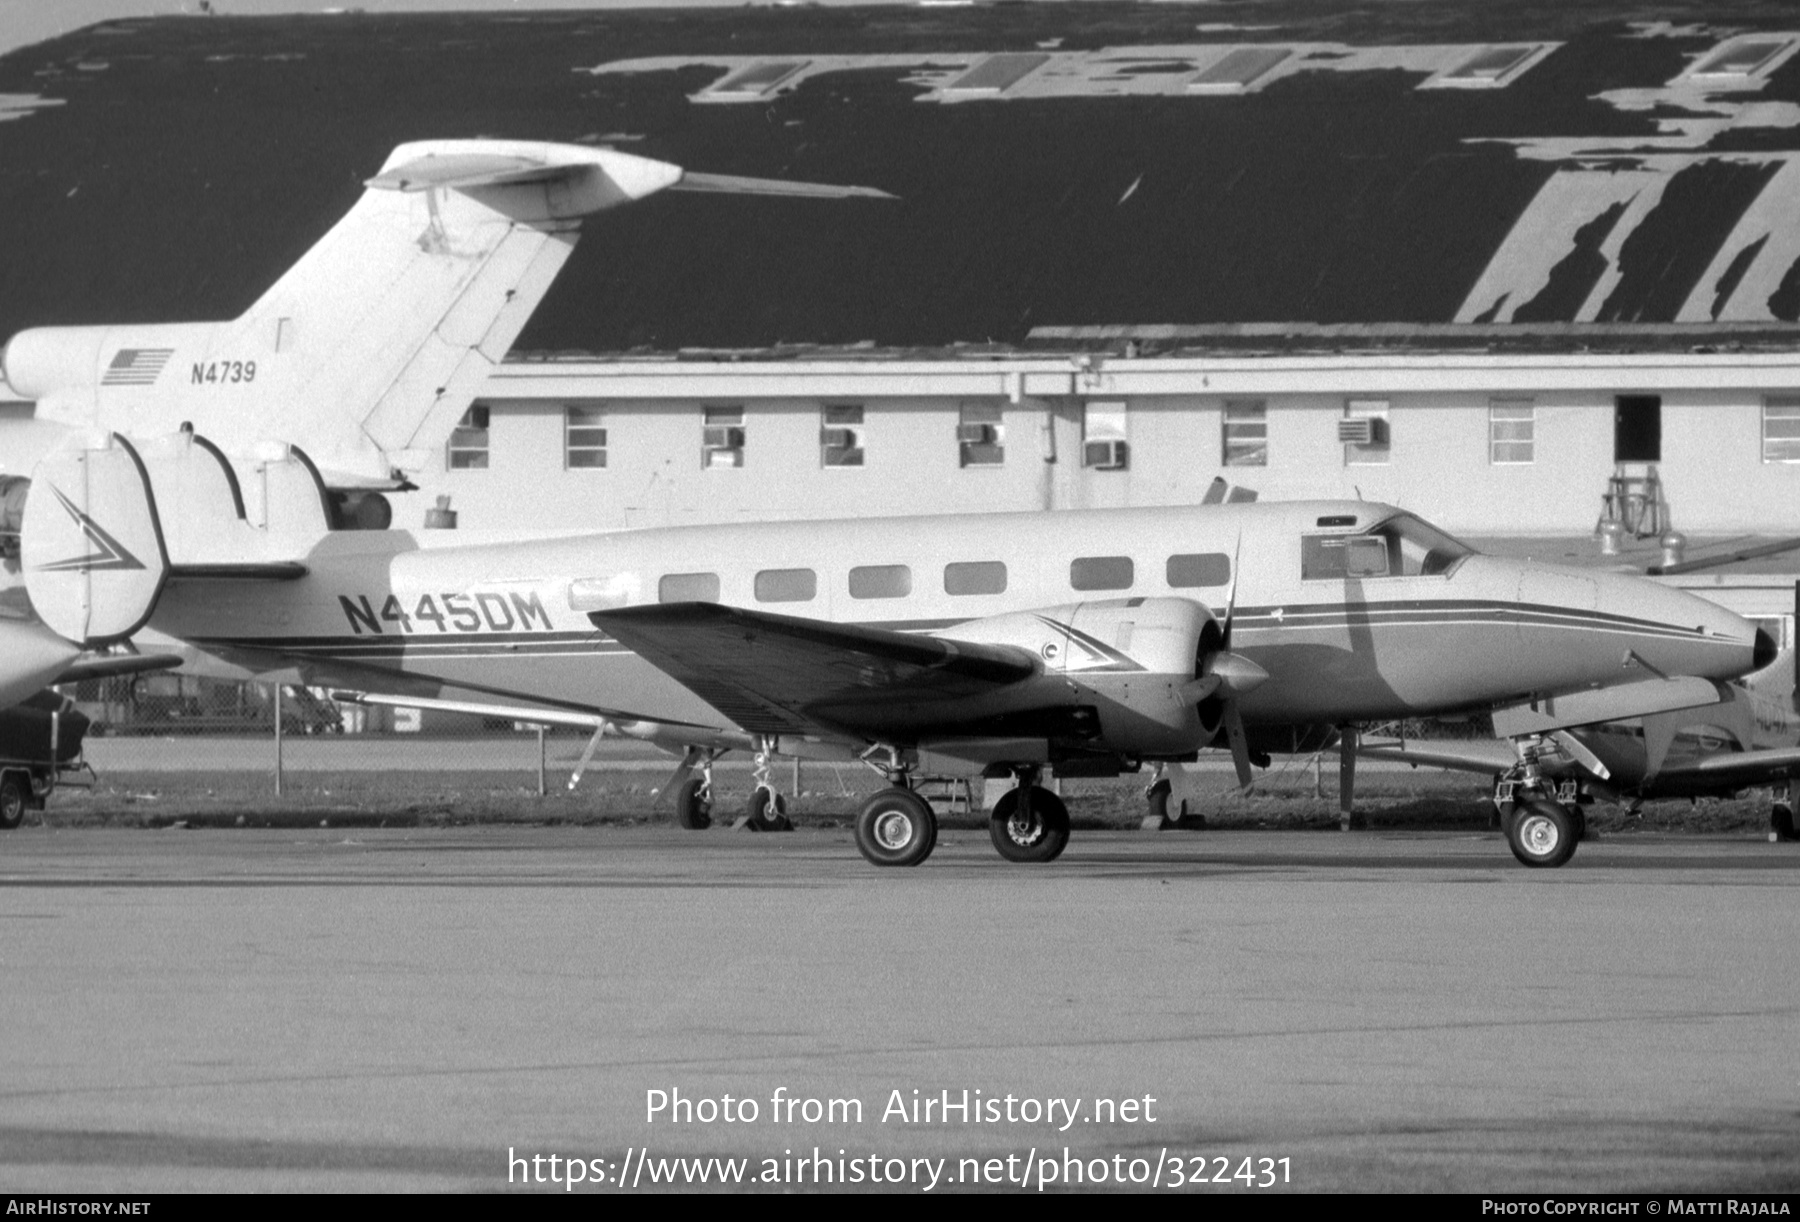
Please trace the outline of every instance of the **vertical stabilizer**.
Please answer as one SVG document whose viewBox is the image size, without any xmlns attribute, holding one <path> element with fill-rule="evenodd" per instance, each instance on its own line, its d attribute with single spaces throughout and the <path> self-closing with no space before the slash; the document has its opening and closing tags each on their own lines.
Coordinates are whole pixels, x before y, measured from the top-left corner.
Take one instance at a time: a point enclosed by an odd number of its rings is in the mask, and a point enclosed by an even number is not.
<svg viewBox="0 0 1800 1222">
<path fill-rule="evenodd" d="M 61 449 L 45 459 L 35 472 L 21 528 L 21 563 L 29 596 L 44 625 L 65 639 L 92 649 L 126 639 L 149 619 L 169 574 L 169 563 L 148 475 L 138 454 L 123 438 L 115 436 Z"/>
<path fill-rule="evenodd" d="M 303 442 L 333 486 L 384 485 L 429 461 L 512 343 L 572 251 L 581 217 L 651 194 L 680 181 L 680 168 L 611 150 L 521 141 L 437 141 L 398 147 L 351 211 L 239 319 L 222 323 L 33 329 L 12 337 L 0 362 L 13 390 L 36 401 L 39 417 L 141 436 L 173 432 L 185 422 L 233 453 L 271 436 Z"/>
</svg>

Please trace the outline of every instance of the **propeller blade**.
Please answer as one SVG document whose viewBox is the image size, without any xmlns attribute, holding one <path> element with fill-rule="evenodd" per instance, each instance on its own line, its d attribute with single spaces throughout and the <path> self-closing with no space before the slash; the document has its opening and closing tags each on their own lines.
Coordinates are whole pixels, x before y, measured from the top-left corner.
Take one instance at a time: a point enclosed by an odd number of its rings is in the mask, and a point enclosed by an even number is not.
<svg viewBox="0 0 1800 1222">
<path fill-rule="evenodd" d="M 1646 756 L 1646 783 L 1653 780 L 1660 772 L 1679 729 L 1682 714 L 1678 712 L 1649 715 L 1642 718 Z"/>
<path fill-rule="evenodd" d="M 1240 787 L 1247 790 L 1254 780 L 1248 748 L 1247 735 L 1241 716 L 1234 703 L 1227 702 L 1224 709 L 1223 718 L 1231 750 L 1232 757 Z"/>
</svg>

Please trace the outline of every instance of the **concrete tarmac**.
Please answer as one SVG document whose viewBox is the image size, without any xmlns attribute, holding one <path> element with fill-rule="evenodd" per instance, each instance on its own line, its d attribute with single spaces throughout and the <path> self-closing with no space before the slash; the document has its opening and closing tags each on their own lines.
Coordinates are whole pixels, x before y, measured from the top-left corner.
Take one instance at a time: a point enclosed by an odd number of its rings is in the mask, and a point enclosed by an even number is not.
<svg viewBox="0 0 1800 1222">
<path fill-rule="evenodd" d="M 805 1188 L 827 1173 L 881 1191 L 932 1192 L 1080 1179 L 1243 1177 L 1180 1191 L 1269 1190 L 1795 1191 L 1800 1065 L 1792 1050 L 1800 999 L 1792 932 L 1800 849 L 1745 838 L 1603 838 L 1558 872 L 1523 870 L 1495 834 L 1244 832 L 1151 835 L 1078 831 L 1062 861 L 1043 868 L 1003 864 L 980 832 L 948 831 L 922 868 L 878 871 L 860 860 L 846 828 L 771 835 L 602 826 L 293 831 L 69 830 L 34 826 L 0 838 L 0 1190 L 18 1192 L 331 1189 L 553 1189 L 573 1156 L 587 1178 L 649 1189 L 685 1157 L 742 1158 L 762 1190 Z M 947 1098 L 970 1111 L 912 1111 Z M 836 1111 L 806 1124 L 807 1099 Z"/>
</svg>

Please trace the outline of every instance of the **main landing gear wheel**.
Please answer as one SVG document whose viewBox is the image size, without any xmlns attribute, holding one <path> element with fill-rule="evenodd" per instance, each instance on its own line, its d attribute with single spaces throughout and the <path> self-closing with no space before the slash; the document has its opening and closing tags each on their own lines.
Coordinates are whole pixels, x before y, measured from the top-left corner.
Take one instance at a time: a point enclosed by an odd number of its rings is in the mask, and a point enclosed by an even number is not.
<svg viewBox="0 0 1800 1222">
<path fill-rule="evenodd" d="M 1067 808 L 1057 795 L 1039 786 L 1018 787 L 1003 795 L 996 804 L 990 820 L 990 835 L 997 850 L 1006 860 L 1024 863 L 1050 862 L 1059 856 L 1066 846 L 1070 828 Z"/>
<path fill-rule="evenodd" d="M 768 788 L 760 786 L 751 793 L 746 809 L 747 821 L 745 825 L 750 831 L 789 831 L 794 827 L 785 814 L 785 801 L 781 795 Z"/>
<path fill-rule="evenodd" d="M 21 786 L 17 778 L 17 774 L 11 774 L 0 780 L 0 829 L 11 830 L 18 828 L 22 824 L 28 803 L 25 791 Z"/>
<path fill-rule="evenodd" d="M 712 797 L 709 786 L 703 777 L 693 777 L 684 782 L 676 791 L 675 800 L 676 821 L 681 828 L 692 830 L 701 830 L 711 826 Z"/>
<path fill-rule="evenodd" d="M 937 835 L 937 821 L 929 802 L 912 791 L 896 787 L 879 791 L 863 804 L 856 819 L 856 840 L 859 850 L 869 862 L 878 866 L 916 866 L 927 858 L 935 846 Z"/>
<path fill-rule="evenodd" d="M 1532 798 L 1521 803 L 1506 829 L 1509 846 L 1517 859 L 1528 868 L 1559 868 L 1571 859 L 1579 842 L 1579 824 L 1564 807 L 1548 799 Z"/>
</svg>

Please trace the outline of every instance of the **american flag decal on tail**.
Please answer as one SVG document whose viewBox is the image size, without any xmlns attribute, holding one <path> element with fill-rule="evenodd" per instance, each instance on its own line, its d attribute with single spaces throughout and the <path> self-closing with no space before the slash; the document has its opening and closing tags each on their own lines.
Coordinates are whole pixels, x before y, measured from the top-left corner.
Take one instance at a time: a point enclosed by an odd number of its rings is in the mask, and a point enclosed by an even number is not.
<svg viewBox="0 0 1800 1222">
<path fill-rule="evenodd" d="M 173 348 L 122 348 L 116 353 L 101 380 L 101 386 L 147 386 L 153 384 L 172 355 Z"/>
</svg>

